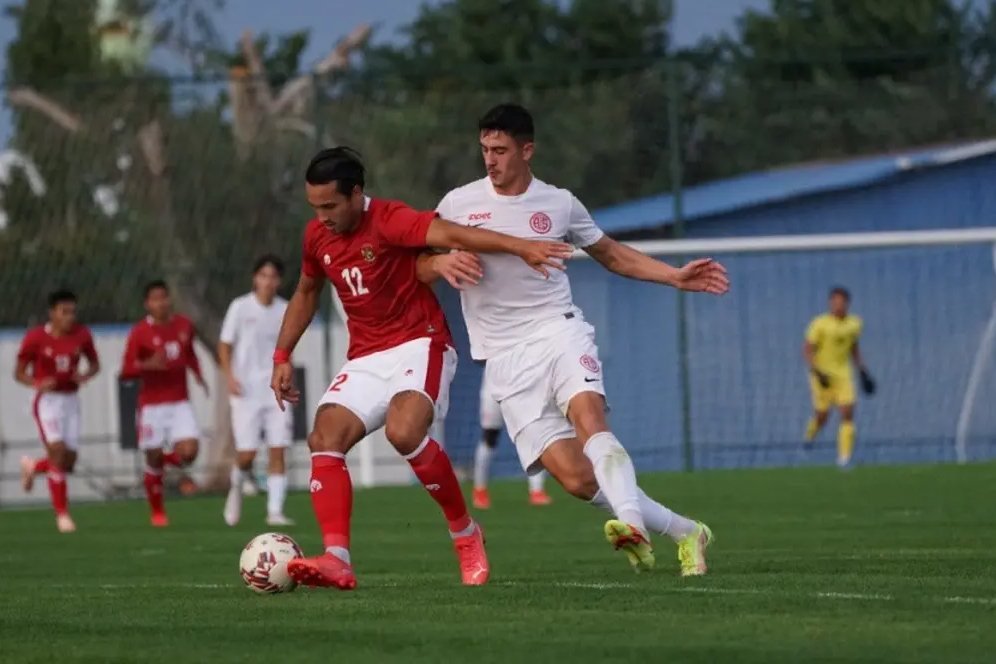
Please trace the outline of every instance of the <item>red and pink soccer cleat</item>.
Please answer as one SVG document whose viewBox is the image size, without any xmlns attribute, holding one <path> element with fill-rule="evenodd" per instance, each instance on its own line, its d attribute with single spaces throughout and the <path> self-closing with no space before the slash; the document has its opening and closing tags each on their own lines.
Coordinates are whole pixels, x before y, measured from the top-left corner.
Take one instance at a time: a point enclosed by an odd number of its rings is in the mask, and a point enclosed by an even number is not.
<svg viewBox="0 0 996 664">
<path fill-rule="evenodd" d="M 538 490 L 529 491 L 529 503 L 534 506 L 547 506 L 552 503 L 552 499 L 546 491 L 542 489 Z"/>
<path fill-rule="evenodd" d="M 490 570 L 485 548 L 484 534 L 479 524 L 475 524 L 474 531 L 471 535 L 460 537 L 454 539 L 454 546 L 460 565 L 462 584 L 467 585 L 484 585 L 489 579 Z"/>
<path fill-rule="evenodd" d="M 169 519 L 165 512 L 156 512 L 151 515 L 150 522 L 153 527 L 159 528 L 163 528 L 168 527 L 169 523 Z"/>
<path fill-rule="evenodd" d="M 311 587 L 332 587 L 344 590 L 351 590 L 356 588 L 356 579 L 351 566 L 332 554 L 326 553 L 318 556 L 307 558 L 295 558 L 288 562 L 287 569 L 290 576 L 299 584 Z"/>
<path fill-rule="evenodd" d="M 489 492 L 487 488 L 473 488 L 472 503 L 474 508 L 484 510 L 491 508 L 491 502 Z"/>
</svg>

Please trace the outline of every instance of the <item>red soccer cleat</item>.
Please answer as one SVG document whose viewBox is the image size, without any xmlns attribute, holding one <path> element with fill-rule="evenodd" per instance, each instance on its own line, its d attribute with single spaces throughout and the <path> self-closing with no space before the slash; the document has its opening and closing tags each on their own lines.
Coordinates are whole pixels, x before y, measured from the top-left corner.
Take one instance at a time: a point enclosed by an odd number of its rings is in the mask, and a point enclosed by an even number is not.
<svg viewBox="0 0 996 664">
<path fill-rule="evenodd" d="M 163 528 L 168 527 L 169 523 L 168 516 L 163 512 L 159 512 L 151 514 L 150 522 L 153 527 L 159 528 Z"/>
<path fill-rule="evenodd" d="M 542 490 L 529 491 L 529 503 L 534 506 L 547 506 L 552 503 L 552 499 L 546 491 L 541 489 Z"/>
<path fill-rule="evenodd" d="M 460 565 L 462 584 L 467 585 L 484 585 L 489 579 L 490 570 L 485 548 L 485 544 L 483 532 L 479 524 L 475 524 L 474 532 L 470 535 L 454 539 L 454 546 Z"/>
<path fill-rule="evenodd" d="M 356 579 L 351 566 L 332 554 L 326 553 L 318 556 L 307 558 L 295 558 L 288 562 L 287 569 L 289 574 L 298 584 L 311 587 L 332 587 L 344 590 L 351 590 L 356 588 Z"/>
<path fill-rule="evenodd" d="M 488 489 L 486 488 L 473 488 L 472 503 L 474 508 L 484 510 L 491 508 L 491 502 Z"/>
</svg>

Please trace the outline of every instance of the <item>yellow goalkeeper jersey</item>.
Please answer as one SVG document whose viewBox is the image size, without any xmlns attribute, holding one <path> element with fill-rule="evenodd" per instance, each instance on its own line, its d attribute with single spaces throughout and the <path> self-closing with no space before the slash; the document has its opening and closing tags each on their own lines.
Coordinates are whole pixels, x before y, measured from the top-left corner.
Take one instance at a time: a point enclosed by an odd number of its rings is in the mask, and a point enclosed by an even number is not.
<svg viewBox="0 0 996 664">
<path fill-rule="evenodd" d="M 814 346 L 814 364 L 816 369 L 825 373 L 836 375 L 849 375 L 851 370 L 851 353 L 861 334 L 862 322 L 859 317 L 850 314 L 841 319 L 826 312 L 816 317 L 810 322 L 805 335 L 806 341 Z"/>
</svg>

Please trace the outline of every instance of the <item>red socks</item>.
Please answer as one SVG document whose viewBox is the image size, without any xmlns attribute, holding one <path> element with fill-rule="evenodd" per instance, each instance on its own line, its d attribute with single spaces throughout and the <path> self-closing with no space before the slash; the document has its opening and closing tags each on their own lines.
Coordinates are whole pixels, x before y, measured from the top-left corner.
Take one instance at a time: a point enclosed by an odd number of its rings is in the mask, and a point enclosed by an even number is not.
<svg viewBox="0 0 996 664">
<path fill-rule="evenodd" d="M 35 462 L 34 471 L 35 474 L 46 474 L 51 468 L 48 457 L 43 457 L 45 458 L 40 458 Z"/>
<path fill-rule="evenodd" d="M 406 457 L 415 474 L 434 500 L 440 505 L 448 522 L 451 533 L 459 533 L 466 530 L 472 524 L 461 489 L 448 456 L 438 443 L 430 438 L 425 445 L 412 456 Z"/>
<path fill-rule="evenodd" d="M 67 513 L 68 503 L 66 475 L 60 470 L 49 470 L 47 473 L 47 481 L 53 507 L 56 514 L 61 515 Z"/>
<path fill-rule="evenodd" d="M 310 485 L 310 494 L 314 512 L 323 537 L 323 548 L 338 547 L 348 550 L 350 535 L 350 523 L 353 495 L 350 475 L 344 458 L 340 456 L 332 456 L 328 453 L 317 453 L 312 455 L 312 471 Z"/>
<path fill-rule="evenodd" d="M 164 465 L 169 466 L 173 466 L 179 468 L 186 466 L 176 451 L 171 451 L 171 452 L 163 454 L 163 459 Z"/>
<path fill-rule="evenodd" d="M 149 505 L 153 514 L 164 514 L 163 482 L 162 470 L 154 470 L 147 468 L 144 474 L 144 484 Z"/>
</svg>

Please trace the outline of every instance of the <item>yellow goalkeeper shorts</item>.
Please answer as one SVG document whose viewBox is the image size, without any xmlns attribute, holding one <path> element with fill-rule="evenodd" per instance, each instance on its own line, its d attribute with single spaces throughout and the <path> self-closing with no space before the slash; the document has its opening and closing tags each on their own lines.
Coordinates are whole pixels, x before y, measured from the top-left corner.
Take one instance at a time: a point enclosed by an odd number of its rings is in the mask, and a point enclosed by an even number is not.
<svg viewBox="0 0 996 664">
<path fill-rule="evenodd" d="M 813 408 L 818 412 L 825 412 L 834 406 L 850 406 L 854 404 L 856 399 L 854 384 L 851 375 L 840 375 L 828 374 L 830 381 L 829 387 L 824 388 L 814 376 L 810 376 L 810 385 Z"/>
</svg>

